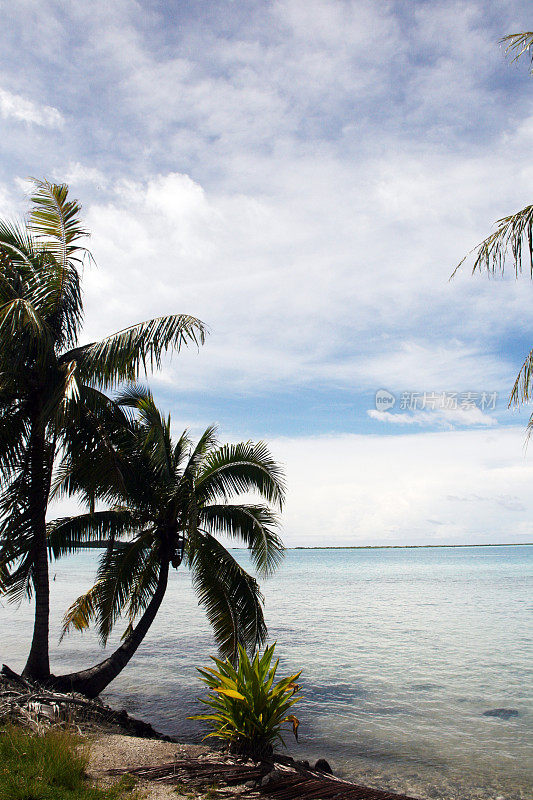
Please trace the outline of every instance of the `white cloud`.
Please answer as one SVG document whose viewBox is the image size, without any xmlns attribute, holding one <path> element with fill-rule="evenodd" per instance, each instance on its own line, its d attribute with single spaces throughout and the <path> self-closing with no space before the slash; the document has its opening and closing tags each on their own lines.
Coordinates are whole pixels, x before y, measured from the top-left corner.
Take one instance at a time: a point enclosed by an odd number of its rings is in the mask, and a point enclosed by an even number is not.
<svg viewBox="0 0 533 800">
<path fill-rule="evenodd" d="M 272 454 L 285 468 L 288 488 L 287 501 L 281 516 L 282 536 L 286 546 L 328 546 L 463 543 L 533 542 L 532 456 L 524 452 L 524 432 L 518 429 L 498 428 L 490 431 L 473 430 L 386 436 L 368 435 L 350 435 L 274 438 L 268 443 Z M 80 512 L 75 500 L 66 500 L 54 505 L 50 517 Z"/>
<path fill-rule="evenodd" d="M 300 184 L 289 180 L 270 197 L 209 190 L 184 173 L 159 174 L 145 182 L 120 181 L 87 208 L 87 224 L 92 233 L 91 245 L 100 268 L 86 272 L 88 338 L 93 338 L 150 315 L 182 310 L 205 319 L 213 332 L 200 358 L 184 353 L 167 371 L 167 381 L 175 380 L 176 387 L 255 391 L 282 385 L 327 381 L 359 391 L 386 385 L 395 390 L 447 391 L 462 390 L 507 392 L 519 367 L 487 349 L 487 338 L 527 318 L 527 295 L 520 283 L 487 283 L 462 276 L 449 283 L 447 279 L 461 246 L 450 247 L 458 220 L 450 210 L 451 186 L 445 202 L 438 187 L 420 201 L 414 188 L 411 219 L 398 225 L 398 212 L 383 205 L 383 185 L 384 171 L 364 177 L 365 203 L 346 168 L 331 160 L 321 164 L 300 163 Z M 422 238 L 423 207 L 430 207 L 434 204 Z M 395 190 L 408 207 L 410 194 L 405 187 Z M 456 187 L 463 181 L 458 165 L 454 166 Z"/>
<path fill-rule="evenodd" d="M 202 353 L 184 352 L 152 379 L 179 412 L 180 390 L 241 399 L 259 393 L 275 399 L 286 390 L 315 389 L 324 397 L 343 390 L 352 415 L 352 400 L 386 385 L 391 391 L 508 391 L 532 336 L 529 283 L 470 278 L 467 268 L 449 284 L 450 273 L 463 254 L 491 230 L 491 221 L 531 201 L 533 116 L 528 75 L 506 65 L 495 43 L 509 22 L 527 18 L 527 3 L 503 0 L 495 12 L 485 0 L 446 0 L 433 3 L 377 3 L 366 0 L 280 0 L 252 3 L 242 15 L 238 3 L 226 4 L 223 26 L 217 14 L 189 15 L 189 4 L 162 5 L 148 15 L 144 6 L 122 0 L 46 8 L 26 0 L 0 32 L 2 66 L 21 95 L 0 93 L 0 114 L 27 124 L 5 125 L 6 182 L 21 175 L 49 174 L 70 182 L 83 203 L 98 268 L 85 270 L 87 338 L 91 339 L 153 315 L 181 311 L 202 317 L 213 331 Z M 505 539 L 504 522 L 516 519 L 512 470 L 504 473 L 503 488 L 480 460 L 487 441 L 501 443 L 502 464 L 521 451 L 521 435 L 498 431 L 491 416 L 440 418 L 392 414 L 386 421 L 417 431 L 421 424 L 462 425 L 473 420 L 491 431 L 449 432 L 431 440 L 417 433 L 392 438 L 380 437 L 286 441 L 292 493 L 286 519 L 290 537 L 380 536 L 414 538 L 437 534 L 454 538 L 481 536 L 486 529 Z M 72 121 L 59 139 L 54 132 L 64 119 L 60 112 L 24 98 L 45 96 L 50 83 Z M 481 497 L 458 522 L 441 492 Z M 529 510 L 520 466 L 518 504 Z M 300 471 L 311 485 L 308 511 Z M 0 191 L 4 210 L 13 205 L 10 193 Z M 504 515 L 492 525 L 487 508 Z M 484 480 L 500 502 L 488 500 Z M 370 420 L 363 410 L 357 424 Z"/>
<path fill-rule="evenodd" d="M 367 413 L 370 418 L 380 422 L 396 425 L 404 425 L 435 426 L 447 429 L 453 429 L 457 426 L 463 427 L 478 426 L 492 427 L 498 424 L 496 418 L 485 413 L 480 408 L 475 407 L 466 409 L 459 408 L 451 409 L 437 409 L 399 412 L 379 411 L 375 409 L 368 409 Z"/>
<path fill-rule="evenodd" d="M 53 107 L 44 105 L 37 105 L 32 101 L 19 95 L 11 93 L 4 89 L 0 88 L 0 114 L 5 119 L 13 119 L 30 124 L 51 128 L 61 128 L 64 124 L 64 119 L 59 110 Z"/>
<path fill-rule="evenodd" d="M 533 478 L 533 463 L 523 450 L 524 434 L 521 430 L 501 428 L 489 432 L 480 430 L 386 436 L 356 435 L 275 440 L 271 442 L 272 453 L 286 464 L 289 490 L 288 501 L 283 516 L 284 535 L 287 545 L 338 545 L 418 543 L 513 542 L 533 541 L 533 502 L 530 489 Z"/>
<path fill-rule="evenodd" d="M 54 176 L 54 180 L 63 183 L 67 183 L 73 192 L 77 190 L 77 185 L 93 185 L 97 189 L 106 189 L 109 184 L 108 177 L 100 170 L 94 167 L 78 162 L 71 162 L 66 167 L 59 171 Z"/>
</svg>

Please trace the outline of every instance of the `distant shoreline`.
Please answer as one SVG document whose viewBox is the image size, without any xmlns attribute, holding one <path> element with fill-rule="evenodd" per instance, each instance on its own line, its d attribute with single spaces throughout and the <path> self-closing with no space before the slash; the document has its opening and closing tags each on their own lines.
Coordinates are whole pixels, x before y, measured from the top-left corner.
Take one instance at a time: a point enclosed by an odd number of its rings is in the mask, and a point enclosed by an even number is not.
<svg viewBox="0 0 533 800">
<path fill-rule="evenodd" d="M 369 545 L 351 546 L 347 545 L 343 546 L 307 546 L 287 547 L 286 550 L 303 550 L 360 549 L 410 549 L 433 548 L 454 548 L 477 547 L 498 547 L 521 546 L 532 546 L 533 542 L 526 542 L 522 543 L 500 543 L 454 544 L 441 544 L 411 545 Z M 233 548 L 236 549 L 244 549 L 242 548 Z"/>
<path fill-rule="evenodd" d="M 437 544 L 415 545 L 359 545 L 327 546 L 306 546 L 286 547 L 285 550 L 314 550 L 377 549 L 416 549 L 439 548 L 455 548 L 478 547 L 509 547 L 532 546 L 533 542 L 524 542 L 522 543 L 498 543 L 464 544 Z M 89 542 L 76 545 L 80 549 L 100 549 L 105 548 L 109 545 L 104 542 Z M 246 548 L 233 547 L 228 549 L 235 550 L 246 550 Z"/>
</svg>

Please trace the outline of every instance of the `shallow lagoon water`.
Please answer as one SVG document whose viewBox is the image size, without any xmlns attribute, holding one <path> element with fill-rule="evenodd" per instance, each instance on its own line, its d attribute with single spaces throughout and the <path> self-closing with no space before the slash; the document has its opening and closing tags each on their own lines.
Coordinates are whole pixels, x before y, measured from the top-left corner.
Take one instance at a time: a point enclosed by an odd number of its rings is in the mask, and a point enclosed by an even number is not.
<svg viewBox="0 0 533 800">
<path fill-rule="evenodd" d="M 338 773 L 365 784 L 426 798 L 476 798 L 488 800 L 532 797 L 531 733 L 532 729 L 531 602 L 533 546 L 514 547 L 339 550 L 289 550 L 278 574 L 262 583 L 271 641 L 277 641 L 283 672 L 303 669 L 301 680 L 305 697 L 299 708 L 301 740 L 288 746 L 296 758 L 326 757 Z M 186 570 L 172 574 L 167 597 L 154 626 L 132 662 L 108 690 L 107 701 L 151 722 L 158 730 L 196 742 L 202 735 L 197 723 L 185 720 L 197 707 L 195 699 L 201 689 L 193 667 L 203 665 L 215 651 L 209 627 L 195 599 Z M 61 616 L 70 602 L 91 584 L 98 553 L 90 551 L 52 565 L 52 670 L 62 673 L 104 657 L 93 634 L 73 634 L 58 645 Z M 31 633 L 32 611 L 26 603 L 18 609 L 0 605 L 0 659 L 15 669 L 21 669 Z M 516 714 L 484 715 L 496 709 L 512 710 Z M 246 553 L 234 551 L 241 562 L 248 564 Z"/>
</svg>

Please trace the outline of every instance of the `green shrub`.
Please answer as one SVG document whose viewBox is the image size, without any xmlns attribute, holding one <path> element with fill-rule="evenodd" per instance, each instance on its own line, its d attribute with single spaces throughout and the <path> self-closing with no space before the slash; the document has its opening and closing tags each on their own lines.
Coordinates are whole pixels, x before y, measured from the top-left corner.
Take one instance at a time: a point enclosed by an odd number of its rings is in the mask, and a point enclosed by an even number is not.
<svg viewBox="0 0 533 800">
<path fill-rule="evenodd" d="M 285 745 L 282 734 L 284 723 L 290 723 L 296 739 L 299 721 L 294 715 L 287 713 L 293 705 L 302 698 L 294 696 L 299 689 L 296 681 L 301 672 L 274 683 L 279 659 L 271 666 L 275 645 L 271 645 L 262 656 L 257 652 L 252 662 L 243 648 L 239 646 L 238 663 L 236 669 L 229 660 L 224 661 L 211 657 L 217 668 L 198 669 L 202 681 L 211 689 L 208 698 L 200 701 L 211 708 L 211 713 L 194 715 L 188 718 L 207 722 L 213 729 L 205 738 L 216 737 L 229 743 L 232 752 L 259 757 L 270 755 L 277 740 Z"/>
<path fill-rule="evenodd" d="M 51 730 L 42 735 L 31 734 L 20 728 L 10 726 L 0 730 L 0 800 L 114 800 L 123 794 L 122 787 L 118 786 L 110 789 L 100 789 L 93 787 L 86 781 L 85 772 L 88 760 L 88 754 L 81 738 L 64 731 Z"/>
</svg>

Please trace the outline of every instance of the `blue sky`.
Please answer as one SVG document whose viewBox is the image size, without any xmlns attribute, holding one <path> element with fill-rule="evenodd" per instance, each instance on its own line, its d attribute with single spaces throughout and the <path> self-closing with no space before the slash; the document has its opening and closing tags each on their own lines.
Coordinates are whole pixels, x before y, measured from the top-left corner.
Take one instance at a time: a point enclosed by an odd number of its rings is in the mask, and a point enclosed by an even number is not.
<svg viewBox="0 0 533 800">
<path fill-rule="evenodd" d="M 532 28 L 529 2 L 367 2 L 363 0 L 278 0 L 270 2 L 0 2 L 4 23 L 0 32 L 0 208 L 9 216 L 24 212 L 30 174 L 67 182 L 82 203 L 98 268 L 85 270 L 87 340 L 153 315 L 181 311 L 201 317 L 212 330 L 204 349 L 174 357 L 151 382 L 160 404 L 172 411 L 177 429 L 188 426 L 195 431 L 216 420 L 225 438 L 267 438 L 289 473 L 289 498 L 283 526 L 288 544 L 517 541 L 532 540 L 531 459 L 523 449 L 526 414 L 506 410 L 513 379 L 533 341 L 530 280 L 490 280 L 465 270 L 450 282 L 448 277 L 461 257 L 491 230 L 492 221 L 531 202 L 533 95 L 526 64 L 510 65 L 497 41 L 505 33 Z M 482 393 L 498 395 L 494 408 L 461 408 L 468 391 L 480 404 Z M 423 395 L 457 398 L 457 408 L 421 407 Z M 375 393 L 383 388 L 398 398 L 387 412 L 376 412 Z M 400 407 L 403 393 L 418 392 L 419 407 L 410 412 Z"/>
</svg>

